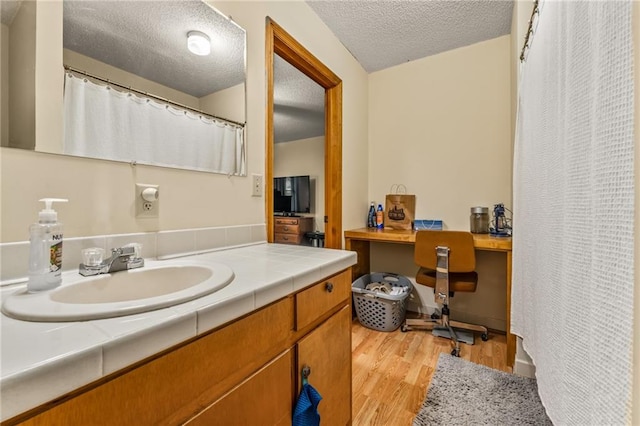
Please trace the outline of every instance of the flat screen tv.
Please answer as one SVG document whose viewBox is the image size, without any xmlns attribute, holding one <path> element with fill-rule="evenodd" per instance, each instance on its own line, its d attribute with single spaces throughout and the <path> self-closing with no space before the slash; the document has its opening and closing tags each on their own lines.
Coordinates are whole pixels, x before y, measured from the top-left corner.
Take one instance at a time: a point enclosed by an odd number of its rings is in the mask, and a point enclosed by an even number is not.
<svg viewBox="0 0 640 426">
<path fill-rule="evenodd" d="M 298 176 L 274 177 L 274 213 L 288 216 L 303 213 L 311 213 L 311 193 L 310 176 Z"/>
</svg>

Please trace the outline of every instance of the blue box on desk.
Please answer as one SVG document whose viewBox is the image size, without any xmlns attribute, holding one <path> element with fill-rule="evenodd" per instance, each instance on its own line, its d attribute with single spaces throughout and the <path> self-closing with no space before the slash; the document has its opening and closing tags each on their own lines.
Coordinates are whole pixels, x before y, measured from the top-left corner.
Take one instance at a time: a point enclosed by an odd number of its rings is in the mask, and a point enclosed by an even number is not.
<svg viewBox="0 0 640 426">
<path fill-rule="evenodd" d="M 443 230 L 443 224 L 442 220 L 419 220 L 415 219 L 414 222 L 413 229 L 417 231 L 420 230 Z"/>
</svg>

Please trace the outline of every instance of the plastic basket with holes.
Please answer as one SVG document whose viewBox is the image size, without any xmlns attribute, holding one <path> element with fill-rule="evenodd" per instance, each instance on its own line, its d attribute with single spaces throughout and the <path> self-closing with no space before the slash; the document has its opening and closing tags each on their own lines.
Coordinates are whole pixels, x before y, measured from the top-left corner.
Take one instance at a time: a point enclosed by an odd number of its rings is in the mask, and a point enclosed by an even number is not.
<svg viewBox="0 0 640 426">
<path fill-rule="evenodd" d="M 413 286 L 407 277 L 391 273 L 371 273 L 361 277 L 352 283 L 352 292 L 356 313 L 359 321 L 364 327 L 380 331 L 394 331 L 404 323 L 408 299 Z M 407 288 L 400 294 L 385 294 L 389 289 L 394 287 Z"/>
</svg>

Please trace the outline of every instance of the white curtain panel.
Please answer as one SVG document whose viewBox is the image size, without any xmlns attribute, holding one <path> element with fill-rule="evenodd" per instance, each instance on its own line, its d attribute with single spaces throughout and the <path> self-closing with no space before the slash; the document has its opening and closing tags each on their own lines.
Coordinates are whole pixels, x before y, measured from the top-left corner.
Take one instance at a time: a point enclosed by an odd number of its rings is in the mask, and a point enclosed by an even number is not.
<svg viewBox="0 0 640 426">
<path fill-rule="evenodd" d="M 633 75 L 631 1 L 547 1 L 543 5 L 526 63 L 522 68 L 514 164 L 513 286 L 511 332 L 522 337 L 524 347 L 534 361 L 541 400 L 555 425 L 591 425 L 629 424 L 631 420 L 634 266 L 634 160 Z"/>
<path fill-rule="evenodd" d="M 244 133 L 242 128 L 209 118 L 129 93 L 122 92 L 67 73 L 65 80 L 64 109 L 65 124 L 64 129 L 64 153 L 89 157 L 181 168 L 222 173 L 230 175 L 244 174 L 245 163 L 244 152 Z"/>
</svg>

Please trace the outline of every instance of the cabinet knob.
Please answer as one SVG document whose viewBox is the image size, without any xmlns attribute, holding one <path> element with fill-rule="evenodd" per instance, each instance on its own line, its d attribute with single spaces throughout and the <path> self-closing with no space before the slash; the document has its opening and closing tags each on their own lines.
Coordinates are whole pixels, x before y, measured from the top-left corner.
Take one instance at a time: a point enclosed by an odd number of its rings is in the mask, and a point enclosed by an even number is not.
<svg viewBox="0 0 640 426">
<path fill-rule="evenodd" d="M 334 286 L 331 282 L 327 282 L 325 286 L 326 291 L 330 293 L 333 291 Z"/>
<path fill-rule="evenodd" d="M 284 231 L 288 231 L 290 229 L 286 226 L 284 226 L 283 229 Z"/>
</svg>

